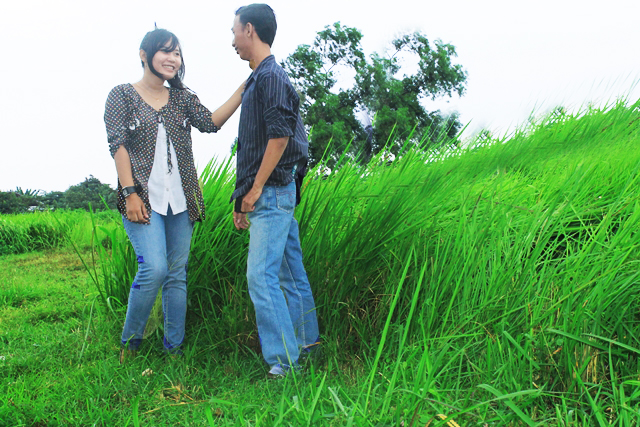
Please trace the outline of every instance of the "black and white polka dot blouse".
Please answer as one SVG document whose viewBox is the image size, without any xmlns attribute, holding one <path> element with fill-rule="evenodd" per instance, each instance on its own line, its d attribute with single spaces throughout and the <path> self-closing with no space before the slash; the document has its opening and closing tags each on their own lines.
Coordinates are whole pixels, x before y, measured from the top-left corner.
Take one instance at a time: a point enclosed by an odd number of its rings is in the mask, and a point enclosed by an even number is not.
<svg viewBox="0 0 640 427">
<path fill-rule="evenodd" d="M 202 192 L 199 185 L 193 157 L 191 135 L 191 125 L 203 132 L 217 132 L 218 128 L 212 121 L 211 112 L 201 104 L 197 96 L 187 90 L 169 88 L 169 101 L 158 112 L 145 102 L 131 84 L 122 84 L 112 89 L 107 98 L 104 116 L 111 155 L 114 156 L 120 146 L 124 145 L 129 154 L 135 184 L 140 184 L 143 190 L 139 195 L 144 203 L 147 211 L 151 212 L 148 194 L 148 182 L 153 164 L 159 121 L 163 122 L 171 142 L 176 152 L 178 167 L 191 221 L 200 221 L 204 219 L 205 213 Z M 118 210 L 126 216 L 125 201 L 120 183 L 118 183 Z"/>
</svg>

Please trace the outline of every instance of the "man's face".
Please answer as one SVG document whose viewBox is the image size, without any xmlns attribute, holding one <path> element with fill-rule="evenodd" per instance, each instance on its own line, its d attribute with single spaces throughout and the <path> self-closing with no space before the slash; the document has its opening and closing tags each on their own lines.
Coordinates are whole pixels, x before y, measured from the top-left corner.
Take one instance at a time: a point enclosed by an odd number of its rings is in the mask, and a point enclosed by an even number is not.
<svg viewBox="0 0 640 427">
<path fill-rule="evenodd" d="M 246 60 L 250 60 L 249 55 L 250 39 L 247 33 L 247 26 L 243 25 L 240 21 L 239 16 L 236 15 L 232 29 L 233 35 L 232 45 L 241 59 Z"/>
</svg>

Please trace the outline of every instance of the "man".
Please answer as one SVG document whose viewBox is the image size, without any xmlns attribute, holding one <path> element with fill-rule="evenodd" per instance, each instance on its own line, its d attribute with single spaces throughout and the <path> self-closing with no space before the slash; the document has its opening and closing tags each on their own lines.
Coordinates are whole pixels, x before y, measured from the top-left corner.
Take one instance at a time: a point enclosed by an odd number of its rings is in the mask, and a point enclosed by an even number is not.
<svg viewBox="0 0 640 427">
<path fill-rule="evenodd" d="M 232 44 L 241 59 L 248 61 L 254 71 L 247 80 L 243 94 L 238 139 L 236 188 L 232 196 L 236 201 L 234 213 L 234 224 L 237 229 L 249 228 L 250 237 L 247 273 L 249 292 L 255 308 L 257 325 L 264 358 L 270 367 L 269 374 L 278 376 L 285 375 L 296 365 L 301 352 L 309 350 L 318 343 L 319 335 L 314 302 L 308 279 L 303 266 L 297 223 L 294 214 L 297 197 L 295 176 L 307 166 L 308 141 L 299 112 L 299 98 L 288 77 L 270 53 L 277 26 L 273 11 L 267 4 L 253 4 L 237 9 L 232 30 L 234 35 Z"/>
</svg>

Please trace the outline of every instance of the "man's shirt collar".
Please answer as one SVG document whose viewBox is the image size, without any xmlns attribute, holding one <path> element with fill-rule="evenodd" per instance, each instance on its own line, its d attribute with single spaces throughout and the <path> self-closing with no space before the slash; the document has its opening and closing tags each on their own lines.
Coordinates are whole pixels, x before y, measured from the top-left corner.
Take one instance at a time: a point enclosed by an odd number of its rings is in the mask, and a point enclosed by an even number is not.
<svg viewBox="0 0 640 427">
<path fill-rule="evenodd" d="M 263 59 L 256 69 L 254 69 L 250 76 L 247 78 L 247 82 L 246 85 L 248 85 L 250 81 L 256 80 L 254 79 L 257 74 L 263 67 L 265 63 L 269 63 L 275 61 L 275 58 L 273 54 L 272 54 Z"/>
</svg>

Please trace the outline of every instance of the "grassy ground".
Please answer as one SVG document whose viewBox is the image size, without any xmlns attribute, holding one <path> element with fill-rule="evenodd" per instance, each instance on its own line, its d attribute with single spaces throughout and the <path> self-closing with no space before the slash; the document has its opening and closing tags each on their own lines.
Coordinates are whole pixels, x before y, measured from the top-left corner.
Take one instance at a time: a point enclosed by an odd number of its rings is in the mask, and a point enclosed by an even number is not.
<svg viewBox="0 0 640 427">
<path fill-rule="evenodd" d="M 122 325 L 97 299 L 98 295 L 77 256 L 68 249 L 0 257 L 0 426 L 122 426 L 133 425 L 180 426 L 225 425 L 233 426 L 318 425 L 347 425 L 349 419 L 362 416 L 350 400 L 358 396 L 365 366 L 357 357 L 347 364 L 333 357 L 321 363 L 308 364 L 305 374 L 283 380 L 267 380 L 265 367 L 260 356 L 248 348 L 239 348 L 233 354 L 220 354 L 218 343 L 208 341 L 206 320 L 192 320 L 185 358 L 175 360 L 163 356 L 160 335 L 137 357 L 121 366 L 118 360 L 118 338 Z M 320 391 L 330 397 L 318 402 Z"/>
<path fill-rule="evenodd" d="M 76 254 L 66 248 L 50 251 L 0 257 L 0 426 L 290 426 L 424 426 L 432 419 L 432 425 L 446 425 L 435 415 L 443 413 L 450 415 L 462 425 L 520 425 L 517 415 L 510 408 L 518 398 L 536 391 L 525 391 L 479 402 L 474 396 L 479 390 L 438 389 L 436 382 L 442 373 L 460 371 L 452 362 L 456 355 L 419 346 L 405 346 L 400 357 L 390 359 L 388 355 L 351 354 L 340 349 L 338 336 L 325 343 L 322 357 L 307 364 L 303 373 L 281 380 L 266 379 L 266 367 L 258 353 L 242 344 L 247 339 L 238 337 L 236 344 L 216 342 L 219 331 L 212 333 L 208 319 L 189 318 L 185 358 L 173 359 L 163 356 L 160 331 L 152 332 L 143 352 L 123 365 L 119 364 L 118 338 L 124 313 L 117 307 L 113 313 L 100 302 L 99 296 Z M 467 406 L 450 405 L 442 401 L 466 402 Z"/>
<path fill-rule="evenodd" d="M 189 353 L 184 360 L 172 360 L 161 357 L 160 347 L 152 348 L 123 367 L 119 366 L 117 340 L 121 325 L 96 304 L 96 290 L 89 284 L 87 274 L 75 254 L 68 250 L 1 257 L 0 262 L 0 370 L 2 379 L 0 383 L 0 426 L 100 425 L 110 426 L 134 425 L 134 418 L 146 425 L 202 425 L 206 420 L 206 410 L 212 408 L 217 417 L 223 416 L 229 408 L 219 408 L 208 401 L 214 396 L 232 402 L 235 394 L 244 394 L 251 386 L 251 377 L 262 378 L 264 373 L 259 359 L 254 358 L 233 367 L 211 349 L 201 348 L 198 354 Z M 272 394 L 283 384 L 262 382 L 266 393 Z"/>
</svg>

